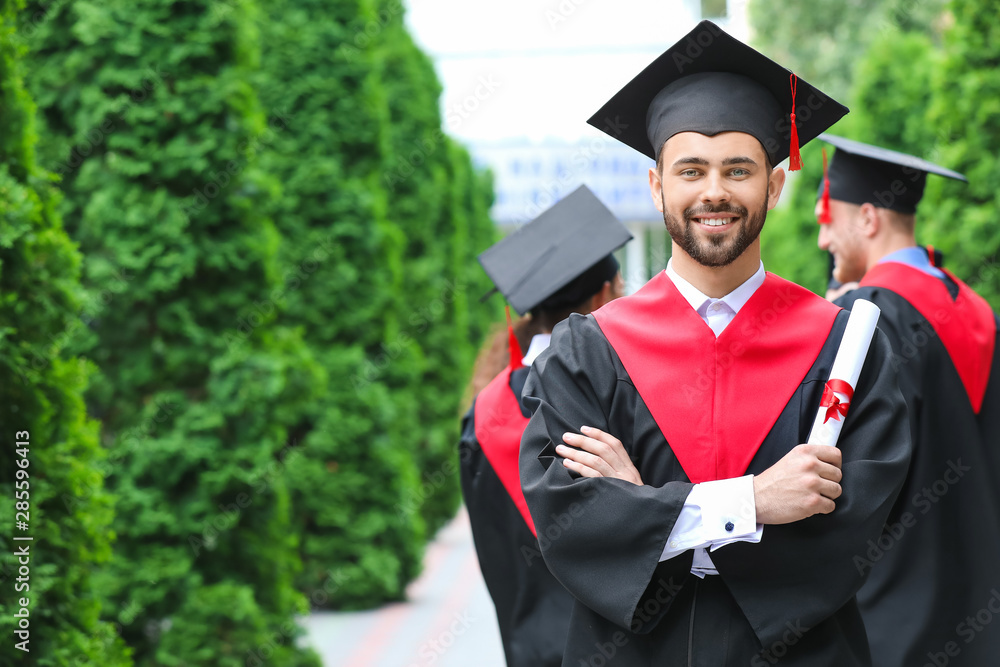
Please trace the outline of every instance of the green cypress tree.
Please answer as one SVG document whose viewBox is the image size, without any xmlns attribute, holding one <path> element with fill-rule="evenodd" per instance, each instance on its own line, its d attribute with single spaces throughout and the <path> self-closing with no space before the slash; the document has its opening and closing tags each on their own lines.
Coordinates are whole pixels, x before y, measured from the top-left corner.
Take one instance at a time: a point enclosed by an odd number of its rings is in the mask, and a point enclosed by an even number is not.
<svg viewBox="0 0 1000 667">
<path fill-rule="evenodd" d="M 468 155 L 443 135 L 437 105 L 439 86 L 428 61 L 413 45 L 402 26 L 402 3 L 343 0 L 337 3 L 274 0 L 265 4 L 260 27 L 264 54 L 259 86 L 265 107 L 294 119 L 262 161 L 283 187 L 272 216 L 284 236 L 283 265 L 290 270 L 301 265 L 320 244 L 329 248 L 305 281 L 288 291 L 282 321 L 300 328 L 331 380 L 327 393 L 302 409 L 299 445 L 286 465 L 305 565 L 299 584 L 315 606 L 363 607 L 398 598 L 418 571 L 426 537 L 456 508 L 453 455 L 457 434 L 458 401 L 471 358 L 470 341 L 478 339 L 482 307 L 468 307 L 466 276 L 476 270 L 474 253 L 489 244 L 493 228 L 487 216 L 489 183 L 472 171 Z M 398 152 L 416 150 L 416 163 L 396 173 Z M 448 331 L 433 346 L 424 339 L 434 330 Z"/>
<path fill-rule="evenodd" d="M 0 1 L 0 147 L 0 376 L 0 431 L 5 454 L 0 459 L 0 523 L 5 527 L 0 558 L 0 636 L 0 663 L 7 665 L 60 665 L 95 664 L 122 667 L 132 664 L 124 643 L 116 637 L 114 626 L 99 619 L 101 607 L 91 570 L 108 560 L 111 554 L 113 501 L 95 467 L 104 459 L 97 437 L 98 424 L 87 418 L 82 396 L 92 369 L 81 359 L 65 352 L 65 343 L 81 307 L 80 256 L 63 229 L 50 176 L 36 164 L 35 106 L 25 88 L 24 45 L 16 26 L 23 2 Z"/>
<path fill-rule="evenodd" d="M 887 31 L 857 62 L 853 87 L 849 99 L 851 113 L 829 131 L 834 134 L 934 159 L 938 152 L 933 131 L 925 120 L 932 93 L 931 77 L 940 60 L 931 40 L 925 32 L 906 32 L 895 29 Z M 817 140 L 803 148 L 803 170 L 786 188 L 781 206 L 769 215 L 762 243 L 762 253 L 765 264 L 784 276 L 820 293 L 826 290 L 828 259 L 817 247 L 818 231 L 814 211 L 822 170 L 821 141 Z M 918 240 L 938 244 L 922 223 L 918 228 Z M 827 147 L 831 158 L 835 149 Z"/>
<path fill-rule="evenodd" d="M 950 6 L 951 28 L 946 32 L 944 65 L 935 72 L 934 97 L 928 116 L 938 150 L 935 155 L 939 162 L 966 175 L 970 182 L 965 184 L 947 179 L 928 179 L 927 191 L 918 215 L 931 240 L 940 245 L 946 256 L 946 265 L 990 301 L 994 309 L 1000 310 L 1000 230 L 997 225 L 1000 214 L 1000 27 L 997 23 L 995 3 L 982 0 L 954 0 Z"/>
<path fill-rule="evenodd" d="M 379 37 L 382 70 L 390 113 L 389 150 L 383 181 L 390 192 L 391 216 L 403 231 L 405 241 L 404 328 L 399 338 L 409 341 L 414 367 L 390 366 L 384 374 L 387 382 L 400 389 L 416 386 L 421 390 L 409 393 L 415 399 L 419 428 L 409 430 L 409 441 L 422 475 L 417 494 L 405 507 L 419 506 L 431 534 L 453 515 L 459 503 L 456 449 L 461 405 L 476 352 L 490 322 L 498 319 L 497 300 L 483 305 L 479 299 L 491 286 L 474 257 L 496 240 L 495 228 L 487 214 L 493 198 L 490 176 L 475 171 L 467 152 L 444 133 L 438 102 L 441 90 L 430 59 L 416 46 L 404 26 L 402 11 L 387 11 L 399 3 L 385 2 L 382 14 L 388 18 Z M 499 82 L 487 81 L 481 84 L 479 103 L 486 104 Z M 403 368 L 416 374 L 404 375 Z"/>
<path fill-rule="evenodd" d="M 284 289 L 282 322 L 300 328 L 330 380 L 324 393 L 310 403 L 301 403 L 295 445 L 284 471 L 293 492 L 295 531 L 300 537 L 304 570 L 297 583 L 315 606 L 368 607 L 388 599 L 400 599 L 406 583 L 417 574 L 426 534 L 421 516 L 396 509 L 419 478 L 408 435 L 417 416 L 405 392 L 393 394 L 380 375 L 385 367 L 406 364 L 398 337 L 404 269 L 402 263 L 402 233 L 389 214 L 389 201 L 381 181 L 387 122 L 384 87 L 377 74 L 373 41 L 364 26 L 381 27 L 375 5 L 367 0 L 342 0 L 338 2 L 273 0 L 263 4 L 260 25 L 264 61 L 257 84 L 266 109 L 289 116 L 289 127 L 262 158 L 263 165 L 283 186 L 272 215 L 284 238 L 280 261 L 288 274 L 309 267 L 308 276 Z"/>
<path fill-rule="evenodd" d="M 275 191 L 255 165 L 283 130 L 284 118 L 265 118 L 249 79 L 258 65 L 253 2 L 73 1 L 40 7 L 32 34 L 33 86 L 46 127 L 46 155 L 63 177 L 67 226 L 85 254 L 84 277 L 94 307 L 82 318 L 88 327 L 75 342 L 103 371 L 89 397 L 94 412 L 104 420 L 103 442 L 111 451 L 102 472 L 119 496 L 115 558 L 99 579 L 138 665 L 316 665 L 315 657 L 296 648 L 293 616 L 307 607 L 291 583 L 300 567 L 283 470 L 299 403 L 313 400 L 327 379 L 297 333 L 273 324 L 280 307 L 279 234 L 264 214 Z"/>
</svg>

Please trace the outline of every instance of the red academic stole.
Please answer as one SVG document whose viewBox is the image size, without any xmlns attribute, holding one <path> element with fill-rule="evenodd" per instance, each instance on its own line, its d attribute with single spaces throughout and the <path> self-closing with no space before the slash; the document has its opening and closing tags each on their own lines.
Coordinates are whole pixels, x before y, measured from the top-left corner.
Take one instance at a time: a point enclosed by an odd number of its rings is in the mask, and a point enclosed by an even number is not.
<svg viewBox="0 0 1000 667">
<path fill-rule="evenodd" d="M 610 303 L 594 313 L 597 321 L 691 482 L 697 483 L 742 476 L 777 419 L 807 374 L 827 339 L 840 309 L 805 289 L 767 272 L 764 282 L 718 338 L 677 289 L 664 271 L 633 295 Z"/>
<path fill-rule="evenodd" d="M 482 390 L 476 399 L 474 417 L 476 437 L 489 462 L 533 534 L 537 534 L 519 482 L 518 457 L 521 438 L 529 419 L 523 416 L 518 400 L 509 385 L 514 366 L 510 365 Z"/>
<path fill-rule="evenodd" d="M 897 262 L 888 261 L 877 264 L 866 273 L 860 285 L 883 288 L 896 293 L 912 305 L 931 325 L 947 351 L 965 388 L 974 411 L 977 415 L 981 409 L 991 370 L 996 337 L 996 320 L 988 303 L 964 283 L 946 270 L 942 269 L 957 285 L 960 290 L 954 302 L 944 282 L 913 267 Z"/>
</svg>

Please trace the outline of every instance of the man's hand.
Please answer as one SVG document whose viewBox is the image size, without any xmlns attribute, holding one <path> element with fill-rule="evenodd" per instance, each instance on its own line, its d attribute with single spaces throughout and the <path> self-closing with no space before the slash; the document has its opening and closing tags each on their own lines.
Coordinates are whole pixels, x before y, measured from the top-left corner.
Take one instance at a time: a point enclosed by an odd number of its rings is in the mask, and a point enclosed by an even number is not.
<svg viewBox="0 0 1000 667">
<path fill-rule="evenodd" d="M 556 452 L 564 458 L 563 465 L 569 469 L 585 477 L 613 477 L 627 481 L 637 485 L 643 485 L 640 475 L 625 450 L 621 442 L 616 438 L 596 428 L 582 426 L 583 435 L 568 432 L 563 435 L 563 441 L 572 447 L 557 445 Z"/>
<path fill-rule="evenodd" d="M 757 523 L 765 524 L 782 524 L 794 522 L 818 514 L 830 514 L 835 508 L 835 501 L 842 493 L 840 482 L 842 478 L 842 452 L 834 446 L 799 444 L 775 464 L 753 479 Z"/>
<path fill-rule="evenodd" d="M 845 283 L 835 289 L 828 289 L 825 295 L 826 300 L 832 302 L 839 298 L 845 294 L 858 288 L 860 283 L 852 281 L 852 282 Z"/>
</svg>

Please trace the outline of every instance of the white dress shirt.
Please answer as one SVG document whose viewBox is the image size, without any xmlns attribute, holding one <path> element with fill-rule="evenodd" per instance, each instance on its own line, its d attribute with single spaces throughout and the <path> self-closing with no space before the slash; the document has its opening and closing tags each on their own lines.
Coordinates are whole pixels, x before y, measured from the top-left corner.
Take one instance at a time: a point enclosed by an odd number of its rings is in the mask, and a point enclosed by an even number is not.
<svg viewBox="0 0 1000 667">
<path fill-rule="evenodd" d="M 690 549 L 695 549 L 691 573 L 702 578 L 707 574 L 719 574 L 708 553 L 736 541 L 760 542 L 764 526 L 756 523 L 755 504 L 753 490 L 753 474 L 741 477 L 695 484 L 687 499 L 663 549 L 660 561 L 670 559 Z M 765 273 L 762 263 L 755 274 L 729 294 L 719 299 L 706 296 L 675 272 L 670 260 L 665 272 L 681 294 L 718 337 L 765 280 Z"/>
</svg>

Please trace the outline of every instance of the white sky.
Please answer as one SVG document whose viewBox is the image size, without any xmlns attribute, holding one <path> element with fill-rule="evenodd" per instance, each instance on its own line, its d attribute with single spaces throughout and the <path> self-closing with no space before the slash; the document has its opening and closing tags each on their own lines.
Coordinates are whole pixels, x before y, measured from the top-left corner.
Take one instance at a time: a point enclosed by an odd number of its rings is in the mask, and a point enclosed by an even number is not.
<svg viewBox="0 0 1000 667">
<path fill-rule="evenodd" d="M 549 137 L 572 140 L 599 135 L 585 120 L 647 64 L 695 25 L 697 18 L 691 8 L 700 6 L 696 0 L 406 0 L 408 25 L 418 44 L 432 57 L 444 88 L 442 108 L 447 131 L 461 140 L 496 141 L 517 137 L 539 140 Z"/>
</svg>

